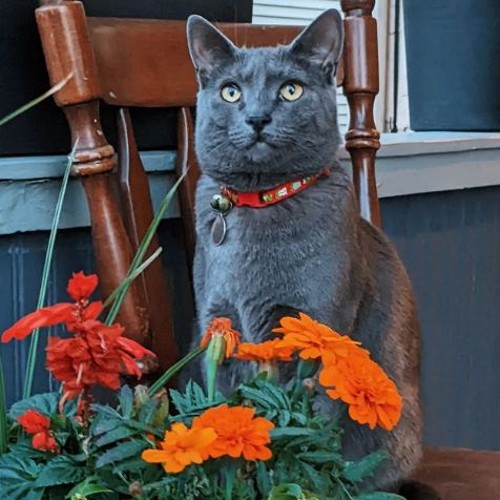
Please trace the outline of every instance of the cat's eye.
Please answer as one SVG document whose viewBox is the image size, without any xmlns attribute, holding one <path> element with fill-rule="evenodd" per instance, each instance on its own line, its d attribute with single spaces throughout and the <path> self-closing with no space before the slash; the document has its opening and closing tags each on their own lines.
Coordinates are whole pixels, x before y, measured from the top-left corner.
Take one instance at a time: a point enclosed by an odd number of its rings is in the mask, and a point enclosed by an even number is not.
<svg viewBox="0 0 500 500">
<path fill-rule="evenodd" d="M 239 101 L 241 97 L 241 91 L 239 87 L 234 83 L 228 83 L 223 86 L 221 90 L 221 98 L 230 103 L 234 103 Z"/>
<path fill-rule="evenodd" d="M 295 101 L 303 95 L 304 89 L 302 85 L 296 82 L 288 82 L 281 86 L 279 93 L 282 98 L 287 101 Z"/>
</svg>

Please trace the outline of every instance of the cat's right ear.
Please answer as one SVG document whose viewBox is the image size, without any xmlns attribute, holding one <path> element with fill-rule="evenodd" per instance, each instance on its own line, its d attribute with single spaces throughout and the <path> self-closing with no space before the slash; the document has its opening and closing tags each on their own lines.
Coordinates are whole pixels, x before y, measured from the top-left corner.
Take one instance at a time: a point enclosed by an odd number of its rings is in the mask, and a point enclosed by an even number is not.
<svg viewBox="0 0 500 500">
<path fill-rule="evenodd" d="M 189 52 L 195 68 L 201 86 L 205 85 L 214 69 L 234 59 L 235 47 L 230 40 L 209 22 L 201 16 L 196 15 L 192 15 L 188 18 L 187 25 L 187 36 Z"/>
<path fill-rule="evenodd" d="M 318 64 L 321 68 L 332 81 L 342 52 L 344 41 L 344 35 L 343 22 L 340 13 L 334 9 L 329 9 L 316 18 L 290 45 L 291 52 L 297 57 L 305 59 L 313 63 Z"/>
</svg>

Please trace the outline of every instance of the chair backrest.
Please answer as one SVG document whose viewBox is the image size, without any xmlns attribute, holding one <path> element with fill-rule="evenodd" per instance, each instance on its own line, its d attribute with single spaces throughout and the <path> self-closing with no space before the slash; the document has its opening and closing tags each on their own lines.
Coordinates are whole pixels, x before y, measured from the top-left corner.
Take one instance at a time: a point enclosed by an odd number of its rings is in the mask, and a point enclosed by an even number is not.
<svg viewBox="0 0 500 500">
<path fill-rule="evenodd" d="M 51 83 L 56 84 L 71 75 L 70 81 L 55 95 L 55 102 L 65 111 L 74 141 L 78 141 L 73 170 L 81 178 L 88 201 L 96 263 L 103 295 L 107 296 L 124 277 L 135 249 L 143 237 L 152 218 L 151 200 L 146 176 L 141 164 L 127 107 L 178 107 L 177 173 L 186 175 L 179 192 L 188 258 L 191 263 L 194 247 L 193 203 L 198 172 L 193 146 L 193 123 L 191 111 L 196 99 L 196 80 L 187 49 L 185 21 L 144 20 L 86 17 L 82 2 L 70 0 L 43 0 L 36 15 Z M 352 157 L 354 180 L 362 216 L 378 225 L 380 220 L 374 169 L 376 151 L 379 147 L 379 136 L 373 120 L 373 103 L 378 90 L 378 64 L 376 22 L 371 14 L 376 0 L 341 0 L 346 34 L 343 61 L 337 77 L 349 101 L 351 119 L 345 145 Z M 168 282 L 157 260 L 132 287 L 125 300 L 118 319 L 127 329 L 128 335 L 155 350 L 164 367 L 170 365 L 176 356 Z M 219 28 L 237 44 L 252 46 L 285 44 L 291 41 L 303 27 L 294 26 L 261 26 L 242 24 L 219 24 Z M 114 196 L 116 177 L 112 172 L 116 164 L 115 151 L 105 138 L 100 125 L 99 100 L 117 107 L 120 204 Z M 153 240 L 149 253 L 156 251 L 159 242 Z"/>
</svg>

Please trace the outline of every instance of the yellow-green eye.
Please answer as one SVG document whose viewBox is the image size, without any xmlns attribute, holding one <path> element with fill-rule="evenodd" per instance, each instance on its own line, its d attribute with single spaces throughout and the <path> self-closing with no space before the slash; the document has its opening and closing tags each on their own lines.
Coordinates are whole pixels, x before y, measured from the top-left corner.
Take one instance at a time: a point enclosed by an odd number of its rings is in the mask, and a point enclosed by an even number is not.
<svg viewBox="0 0 500 500">
<path fill-rule="evenodd" d="M 234 103 L 239 101 L 241 97 L 241 90 L 235 83 L 230 83 L 223 86 L 221 90 L 221 97 L 226 101 L 230 103 Z"/>
<path fill-rule="evenodd" d="M 295 101 L 303 95 L 304 89 L 302 85 L 296 82 L 288 82 L 281 86 L 279 93 L 282 98 L 287 101 Z"/>
</svg>

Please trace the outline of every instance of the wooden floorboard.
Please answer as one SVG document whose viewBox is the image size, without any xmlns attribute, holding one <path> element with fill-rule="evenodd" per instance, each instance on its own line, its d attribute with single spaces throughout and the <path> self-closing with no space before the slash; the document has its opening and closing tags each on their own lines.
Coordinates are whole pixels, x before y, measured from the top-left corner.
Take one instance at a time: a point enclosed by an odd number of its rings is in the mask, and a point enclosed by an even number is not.
<svg viewBox="0 0 500 500">
<path fill-rule="evenodd" d="M 424 452 L 423 460 L 414 478 L 435 488 L 440 494 L 443 500 L 500 500 L 500 452 L 488 451 L 476 451 L 461 449 L 429 449 Z"/>
</svg>

